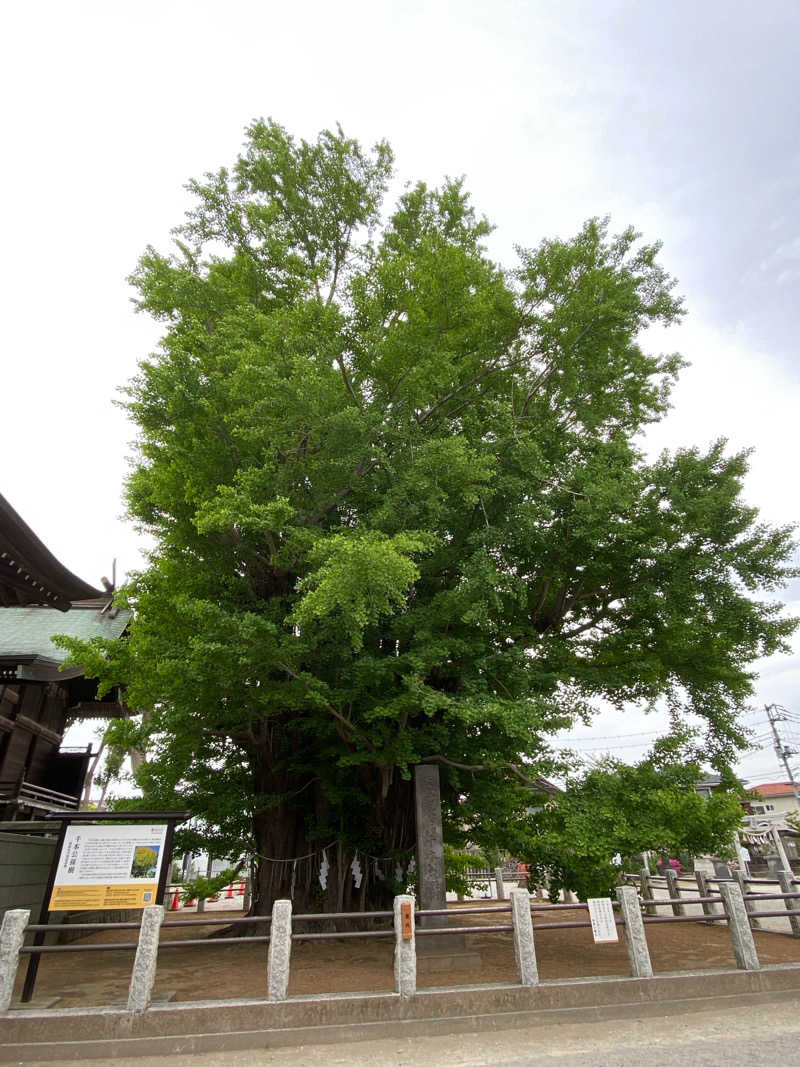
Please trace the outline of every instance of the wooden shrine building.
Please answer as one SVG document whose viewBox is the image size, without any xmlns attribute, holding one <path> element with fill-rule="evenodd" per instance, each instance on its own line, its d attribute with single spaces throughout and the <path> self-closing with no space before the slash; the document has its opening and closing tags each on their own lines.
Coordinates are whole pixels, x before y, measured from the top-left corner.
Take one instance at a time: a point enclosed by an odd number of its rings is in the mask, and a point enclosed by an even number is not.
<svg viewBox="0 0 800 1067">
<path fill-rule="evenodd" d="M 75 638 L 120 637 L 127 624 L 129 613 L 113 608 L 110 592 L 95 589 L 68 571 L 50 552 L 0 494 L 0 822 L 39 819 L 45 811 L 78 808 L 91 750 L 63 750 L 60 743 L 71 719 L 120 717 L 130 714 L 117 692 L 102 701 L 97 701 L 97 681 L 86 677 L 80 666 L 60 670 L 67 653 L 51 642 L 52 635 L 65 634 Z"/>
</svg>

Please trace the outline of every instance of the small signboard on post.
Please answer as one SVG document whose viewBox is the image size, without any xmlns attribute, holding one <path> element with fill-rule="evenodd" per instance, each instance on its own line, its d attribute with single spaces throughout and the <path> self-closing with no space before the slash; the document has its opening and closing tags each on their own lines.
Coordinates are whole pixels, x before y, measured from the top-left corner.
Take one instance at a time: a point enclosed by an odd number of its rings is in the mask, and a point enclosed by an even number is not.
<svg viewBox="0 0 800 1067">
<path fill-rule="evenodd" d="M 170 862 L 175 825 L 189 818 L 190 813 L 185 811 L 119 812 L 48 812 L 45 818 L 61 823 L 50 873 L 37 925 L 47 926 L 51 912 L 143 908 L 163 902 Z M 34 951 L 44 944 L 45 930 L 39 930 L 35 933 L 21 999 L 23 1003 L 29 1002 L 33 995 L 41 953 Z"/>
<path fill-rule="evenodd" d="M 587 899 L 594 943 L 609 943 L 618 941 L 618 935 L 611 898 L 589 898 Z"/>
<path fill-rule="evenodd" d="M 67 827 L 55 875 L 53 890 L 49 904 L 49 911 L 67 911 L 141 908 L 155 903 L 164 855 L 167 830 L 166 824 L 110 825 L 74 824 Z"/>
</svg>

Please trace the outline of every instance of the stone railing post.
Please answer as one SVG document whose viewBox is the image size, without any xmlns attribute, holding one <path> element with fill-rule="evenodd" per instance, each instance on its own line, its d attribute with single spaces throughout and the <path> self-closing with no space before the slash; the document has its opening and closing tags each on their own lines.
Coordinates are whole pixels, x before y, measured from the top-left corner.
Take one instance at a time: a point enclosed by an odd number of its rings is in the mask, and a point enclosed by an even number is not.
<svg viewBox="0 0 800 1067">
<path fill-rule="evenodd" d="M 735 882 L 728 882 L 722 881 L 720 885 L 720 892 L 723 900 L 735 956 L 738 968 L 746 970 L 759 970 L 760 966 L 744 901 L 740 888 Z"/>
<path fill-rule="evenodd" d="M 791 876 L 787 875 L 784 870 L 778 873 L 781 892 L 786 894 L 790 894 L 798 891 L 798 887 Z M 788 916 L 793 937 L 800 937 L 800 914 L 792 914 Z M 800 908 L 800 897 L 792 900 L 788 899 L 783 902 L 787 910 Z"/>
<path fill-rule="evenodd" d="M 665 870 L 666 885 L 669 897 L 672 903 L 672 911 L 674 916 L 681 916 L 685 914 L 683 905 L 680 902 L 680 890 L 678 880 L 677 872 L 670 867 Z"/>
<path fill-rule="evenodd" d="M 757 918 L 755 917 L 757 913 L 756 902 L 747 899 L 748 889 L 746 879 L 740 870 L 735 871 L 735 878 L 743 897 L 744 903 L 751 929 L 760 929 L 760 924 Z"/>
<path fill-rule="evenodd" d="M 528 890 L 517 888 L 510 891 L 515 957 L 522 986 L 534 986 L 538 984 L 539 978 L 535 950 L 531 909 L 531 898 Z"/>
<path fill-rule="evenodd" d="M 653 976 L 653 972 L 638 895 L 633 886 L 621 886 L 616 889 L 623 925 L 625 941 L 631 967 L 631 975 L 636 978 L 649 978 Z"/>
<path fill-rule="evenodd" d="M 292 928 L 292 900 L 276 900 L 273 905 L 267 966 L 267 993 L 269 1001 L 281 1001 L 286 999 L 289 984 Z"/>
<path fill-rule="evenodd" d="M 4 914 L 0 931 L 0 1012 L 8 1011 L 11 1003 L 18 968 L 20 952 L 23 944 L 25 932 L 30 916 L 29 909 L 11 909 Z"/>
<path fill-rule="evenodd" d="M 501 901 L 506 899 L 505 889 L 502 868 L 500 867 L 496 867 L 493 872 L 497 896 L 497 900 Z"/>
<path fill-rule="evenodd" d="M 713 895 L 709 888 L 707 876 L 704 872 L 696 871 L 695 876 L 698 888 L 698 896 L 705 897 Z M 714 921 L 713 917 L 716 913 L 715 905 L 712 902 L 704 901 L 701 905 L 704 915 L 711 917 L 711 921 Z"/>
<path fill-rule="evenodd" d="M 127 1009 L 132 1012 L 145 1012 L 150 1005 L 156 974 L 160 930 L 164 917 L 164 905 L 151 905 L 143 909 L 138 942 L 129 989 Z"/>
<path fill-rule="evenodd" d="M 393 914 L 395 937 L 394 969 L 395 991 L 402 997 L 407 998 L 415 995 L 417 966 L 414 907 L 415 899 L 413 895 L 401 894 L 394 897 Z"/>
<path fill-rule="evenodd" d="M 646 913 L 651 916 L 657 915 L 657 909 L 654 904 L 650 903 L 654 900 L 654 896 L 650 873 L 647 867 L 643 867 L 640 872 L 640 884 L 642 901 L 645 902 Z"/>
</svg>

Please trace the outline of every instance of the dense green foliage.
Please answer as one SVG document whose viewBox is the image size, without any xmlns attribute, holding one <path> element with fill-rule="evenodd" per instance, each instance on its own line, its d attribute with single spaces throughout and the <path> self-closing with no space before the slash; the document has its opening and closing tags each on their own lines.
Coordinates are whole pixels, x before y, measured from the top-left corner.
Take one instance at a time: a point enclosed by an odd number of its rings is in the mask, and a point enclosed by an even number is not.
<svg viewBox="0 0 800 1067">
<path fill-rule="evenodd" d="M 214 876 L 197 876 L 184 882 L 180 896 L 184 904 L 193 901 L 206 900 L 217 895 L 221 891 L 242 877 L 241 866 L 224 869 Z"/>
<path fill-rule="evenodd" d="M 732 780 L 713 792 L 708 800 L 694 789 L 703 774 L 698 763 L 675 760 L 675 752 L 657 746 L 652 756 L 633 766 L 608 757 L 583 776 L 569 780 L 566 792 L 530 816 L 525 856 L 533 884 L 541 884 L 547 879 L 554 901 L 562 888 L 575 892 L 582 901 L 591 896 L 609 895 L 619 880 L 620 868 L 613 863 L 613 857 L 634 858 L 637 872 L 642 851 L 650 851 L 661 857 L 675 856 L 679 853 L 727 855 L 731 851 L 734 834 L 742 819 L 741 792 Z"/>
<path fill-rule="evenodd" d="M 147 761 L 137 774 L 149 803 L 190 807 L 218 856 L 253 847 L 261 858 L 254 900 L 263 909 L 275 894 L 314 886 L 321 848 L 333 845 L 327 904 L 362 902 L 380 889 L 378 867 L 369 862 L 358 894 L 346 870 L 354 854 L 404 862 L 414 844 L 408 767 L 419 760 L 441 764 L 450 843 L 503 844 L 530 802 L 528 783 L 553 770 L 548 735 L 591 713 L 591 700 L 667 702 L 675 715 L 693 710 L 708 724 L 702 749 L 721 766 L 742 741 L 734 716 L 750 692 L 749 662 L 780 648 L 793 626 L 753 595 L 786 577 L 790 533 L 763 527 L 739 498 L 746 457 L 688 448 L 647 463 L 636 435 L 664 413 L 681 359 L 644 353 L 637 337 L 648 325 L 678 320 L 682 309 L 651 245 L 630 230 L 612 238 L 603 222 L 589 221 L 576 237 L 521 250 L 514 270 L 502 270 L 486 254 L 487 223 L 475 213 L 460 182 L 408 187 L 387 220 L 380 215 L 393 160 L 386 144 L 368 152 L 338 131 L 297 142 L 272 122 L 258 121 L 234 167 L 190 184 L 195 201 L 168 255 L 148 248 L 133 277 L 140 309 L 163 323 L 163 339 L 127 390 L 127 408 L 138 429 L 137 455 L 126 492 L 130 513 L 157 543 L 146 570 L 132 579 L 124 596 L 137 615 L 123 646 L 94 648 L 94 667 L 109 681 L 125 681 L 132 705 L 151 708 Z"/>
</svg>

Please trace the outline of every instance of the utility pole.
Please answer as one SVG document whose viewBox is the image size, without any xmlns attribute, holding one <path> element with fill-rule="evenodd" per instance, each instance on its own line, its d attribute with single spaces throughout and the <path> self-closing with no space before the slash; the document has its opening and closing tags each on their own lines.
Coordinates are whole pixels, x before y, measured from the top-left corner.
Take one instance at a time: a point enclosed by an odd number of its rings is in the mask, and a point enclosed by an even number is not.
<svg viewBox="0 0 800 1067">
<path fill-rule="evenodd" d="M 797 806 L 800 810 L 800 794 L 789 763 L 789 756 L 795 755 L 796 751 L 783 744 L 777 728 L 776 723 L 786 719 L 786 709 L 776 704 L 765 705 L 765 709 L 770 724 L 774 739 L 774 747 L 777 757 L 784 765 L 788 779 L 791 784 Z"/>
</svg>

